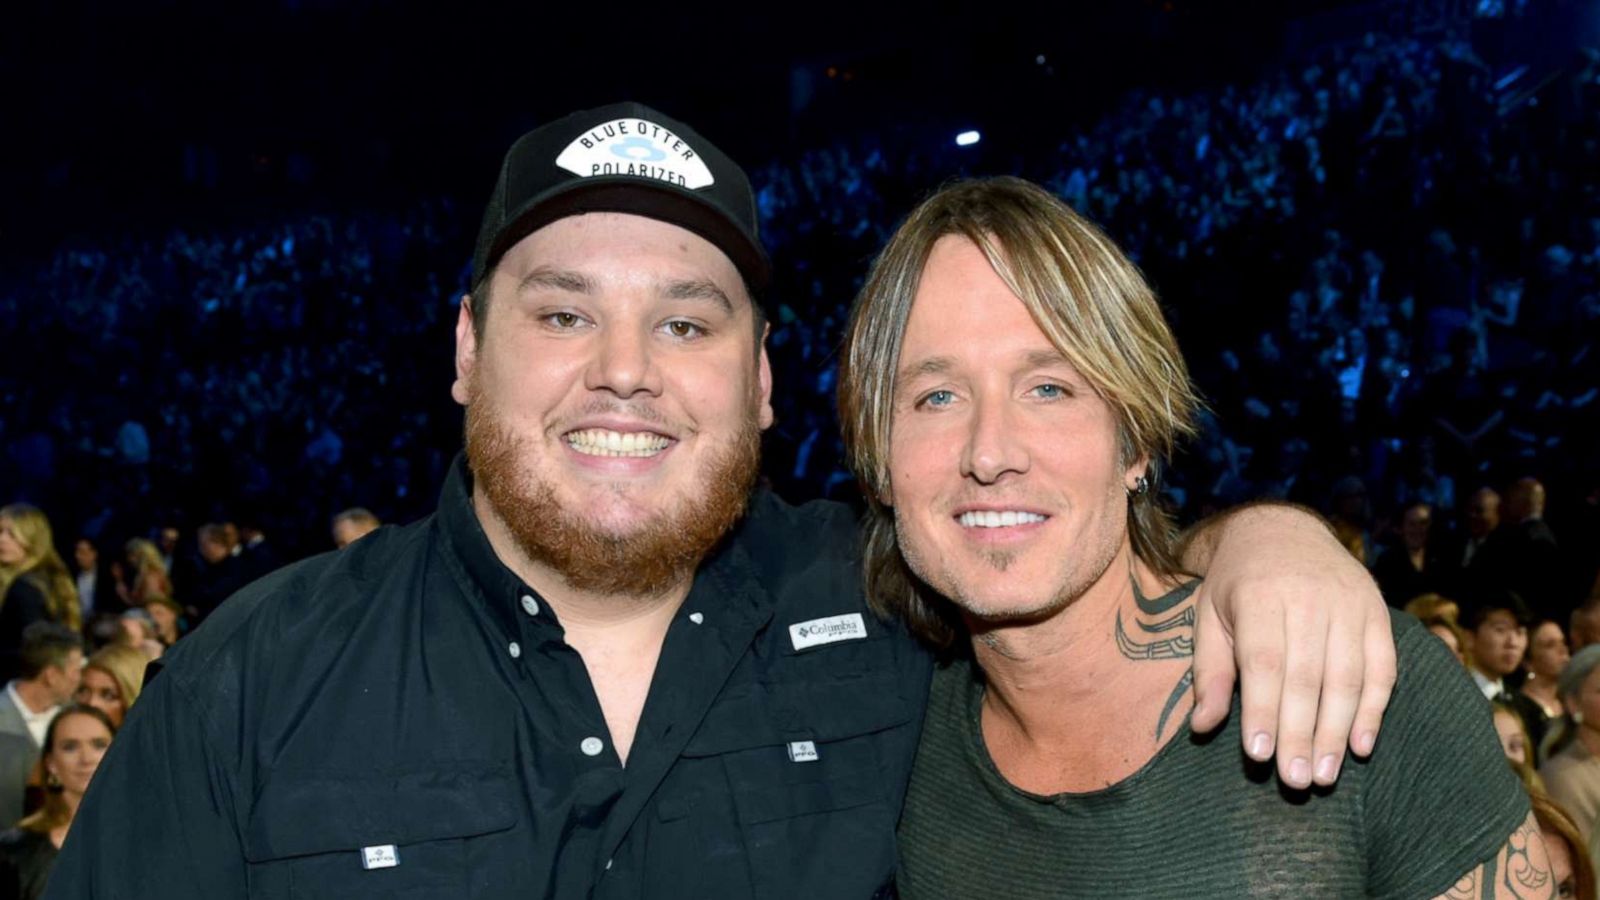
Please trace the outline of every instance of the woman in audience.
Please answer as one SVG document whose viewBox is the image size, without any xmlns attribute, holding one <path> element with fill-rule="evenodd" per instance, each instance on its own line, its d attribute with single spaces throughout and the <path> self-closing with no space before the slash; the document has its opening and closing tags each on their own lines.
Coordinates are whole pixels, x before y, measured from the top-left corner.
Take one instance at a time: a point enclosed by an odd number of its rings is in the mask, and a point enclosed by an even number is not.
<svg viewBox="0 0 1600 900">
<path fill-rule="evenodd" d="M 1573 818 L 1586 838 L 1593 833 L 1597 815 L 1600 811 L 1600 645 L 1592 645 L 1574 654 L 1557 682 L 1568 715 L 1563 719 L 1564 731 L 1540 772 L 1550 794 Z"/>
<path fill-rule="evenodd" d="M 140 693 L 145 669 L 150 660 L 142 651 L 126 645 L 110 645 L 96 652 L 86 663 L 75 699 L 77 703 L 94 707 L 104 712 L 113 725 L 120 729 L 127 713 Z"/>
<path fill-rule="evenodd" d="M 0 835 L 0 897 L 36 900 L 41 896 L 56 857 L 92 777 L 117 730 L 102 711 L 88 706 L 72 705 L 59 712 L 48 726 L 36 770 L 48 787 L 43 807 Z"/>
<path fill-rule="evenodd" d="M 1530 746 L 1536 750 L 1541 746 L 1553 723 L 1563 712 L 1556 681 L 1570 659 L 1566 637 L 1560 624 L 1550 618 L 1539 620 L 1531 630 L 1523 665 L 1529 675 L 1512 703 L 1525 724 L 1532 742 Z M 1538 757 L 1535 762 L 1542 762 L 1544 758 Z"/>
<path fill-rule="evenodd" d="M 1588 848 L 1571 816 L 1558 804 L 1544 793 L 1533 790 L 1530 794 L 1533 812 L 1540 827 L 1549 856 L 1555 883 L 1555 897 L 1577 900 L 1596 900 L 1596 879 L 1594 865 L 1589 854 Z"/>
<path fill-rule="evenodd" d="M 1517 710 L 1507 702 L 1496 700 L 1493 704 L 1493 722 L 1504 752 L 1513 769 L 1530 792 L 1543 791 L 1544 786 L 1533 765 L 1533 749 L 1522 718 Z"/>
<path fill-rule="evenodd" d="M 49 619 L 76 629 L 81 628 L 80 611 L 73 577 L 54 547 L 51 526 L 43 512 L 27 504 L 13 504 L 0 508 L 0 682 L 15 677 L 23 630 L 35 621 Z"/>
<path fill-rule="evenodd" d="M 164 647 L 169 647 L 176 643 L 185 628 L 182 620 L 183 610 L 173 599 L 164 595 L 157 595 L 148 599 L 144 607 L 155 626 L 157 638 Z"/>
<path fill-rule="evenodd" d="M 1571 657 L 1563 627 L 1553 619 L 1542 618 L 1531 629 L 1524 664 L 1529 674 L 1519 692 L 1539 705 L 1549 718 L 1560 717 L 1562 708 L 1556 682 Z"/>
<path fill-rule="evenodd" d="M 152 541 L 136 538 L 127 542 L 124 548 L 126 562 L 129 568 L 128 584 L 120 587 L 123 600 L 130 606 L 143 606 L 152 598 L 158 596 L 171 597 L 173 593 L 171 581 L 159 550 Z"/>
<path fill-rule="evenodd" d="M 1453 622 L 1460 622 L 1460 606 L 1454 601 L 1436 593 L 1428 593 L 1414 597 L 1407 601 L 1403 609 L 1406 613 L 1424 622 L 1436 617 L 1446 618 Z"/>
</svg>

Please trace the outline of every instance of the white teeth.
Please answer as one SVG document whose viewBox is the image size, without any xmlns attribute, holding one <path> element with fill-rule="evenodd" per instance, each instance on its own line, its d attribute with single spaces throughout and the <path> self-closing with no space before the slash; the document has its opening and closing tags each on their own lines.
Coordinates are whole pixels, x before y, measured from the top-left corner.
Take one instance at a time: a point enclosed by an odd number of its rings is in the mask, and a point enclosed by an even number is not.
<svg viewBox="0 0 1600 900">
<path fill-rule="evenodd" d="M 1003 512 L 993 511 L 971 511 L 961 514 L 958 519 L 960 526 L 968 528 L 988 528 L 1009 527 L 1046 521 L 1047 517 L 1036 513 L 1008 510 Z"/>
<path fill-rule="evenodd" d="M 649 432 L 632 432 L 624 433 L 603 429 L 585 429 L 569 433 L 564 437 L 571 448 L 585 455 L 608 457 L 647 457 L 657 455 L 671 443 L 669 438 Z"/>
</svg>

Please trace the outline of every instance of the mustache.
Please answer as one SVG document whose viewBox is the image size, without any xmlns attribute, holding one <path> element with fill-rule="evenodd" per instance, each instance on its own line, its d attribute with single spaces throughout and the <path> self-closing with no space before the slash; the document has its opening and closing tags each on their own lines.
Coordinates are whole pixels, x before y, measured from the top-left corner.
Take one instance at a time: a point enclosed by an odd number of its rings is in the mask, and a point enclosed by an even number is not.
<svg viewBox="0 0 1600 900">
<path fill-rule="evenodd" d="M 603 398 L 590 398 L 577 408 L 560 416 L 553 429 L 559 432 L 569 430 L 571 423 L 591 417 L 614 416 L 633 419 L 649 424 L 677 430 L 689 430 L 663 413 L 651 403 L 608 400 Z"/>
</svg>

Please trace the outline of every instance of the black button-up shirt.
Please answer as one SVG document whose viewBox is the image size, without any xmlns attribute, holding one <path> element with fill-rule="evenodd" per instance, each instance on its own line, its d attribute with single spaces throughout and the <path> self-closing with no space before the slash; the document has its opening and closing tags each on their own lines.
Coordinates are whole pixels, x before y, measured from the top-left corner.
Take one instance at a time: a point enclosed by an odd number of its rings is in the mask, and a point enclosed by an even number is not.
<svg viewBox="0 0 1600 900">
<path fill-rule="evenodd" d="M 667 635 L 626 768 L 618 760 L 586 669 L 547 604 L 496 558 L 471 507 L 471 475 L 458 459 L 434 515 L 409 527 L 382 529 L 344 550 L 289 567 L 243 590 L 169 654 L 104 761 L 72 828 L 48 898 L 529 897 L 867 897 L 890 890 L 896 859 L 894 831 L 924 710 L 931 664 L 901 629 L 872 617 L 861 596 L 856 525 L 843 506 L 815 503 L 795 509 L 760 491 L 742 523 L 704 564 Z"/>
</svg>

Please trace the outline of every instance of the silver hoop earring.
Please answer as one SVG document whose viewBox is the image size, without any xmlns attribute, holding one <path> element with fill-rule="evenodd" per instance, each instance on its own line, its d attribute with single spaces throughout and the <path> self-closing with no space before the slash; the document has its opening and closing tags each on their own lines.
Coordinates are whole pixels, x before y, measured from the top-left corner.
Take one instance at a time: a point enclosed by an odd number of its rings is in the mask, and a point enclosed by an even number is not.
<svg viewBox="0 0 1600 900">
<path fill-rule="evenodd" d="M 1149 479 L 1147 475 L 1141 474 L 1136 480 L 1132 488 L 1128 490 L 1129 497 L 1138 497 L 1146 495 L 1150 489 Z"/>
</svg>

